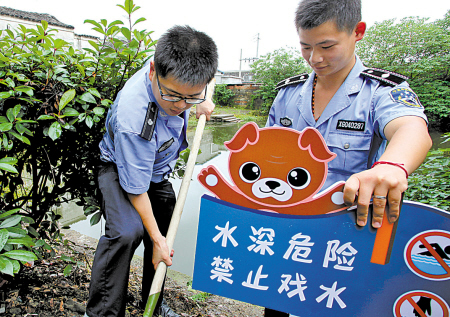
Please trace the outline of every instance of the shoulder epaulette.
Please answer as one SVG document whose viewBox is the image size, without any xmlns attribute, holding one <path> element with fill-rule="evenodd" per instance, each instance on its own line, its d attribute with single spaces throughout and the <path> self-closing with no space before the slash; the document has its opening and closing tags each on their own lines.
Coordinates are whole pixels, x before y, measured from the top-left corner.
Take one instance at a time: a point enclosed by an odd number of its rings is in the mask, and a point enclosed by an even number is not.
<svg viewBox="0 0 450 317">
<path fill-rule="evenodd" d="M 391 86 L 396 86 L 409 79 L 408 77 L 401 74 L 386 70 L 375 68 L 369 68 L 364 70 L 361 74 L 362 76 L 371 78 L 379 81 L 384 84 Z"/>
<path fill-rule="evenodd" d="M 309 76 L 307 73 L 302 73 L 304 74 L 297 75 L 284 80 L 278 83 L 276 87 L 277 90 L 285 87 L 289 85 L 303 83 L 307 80 Z"/>
</svg>

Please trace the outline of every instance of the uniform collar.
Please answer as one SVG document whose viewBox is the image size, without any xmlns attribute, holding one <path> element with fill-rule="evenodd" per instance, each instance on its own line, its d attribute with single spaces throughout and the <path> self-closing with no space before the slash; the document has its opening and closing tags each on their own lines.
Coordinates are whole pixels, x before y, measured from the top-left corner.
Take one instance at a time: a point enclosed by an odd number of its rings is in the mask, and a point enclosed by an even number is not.
<svg viewBox="0 0 450 317">
<path fill-rule="evenodd" d="M 332 117 L 337 113 L 350 106 L 351 102 L 349 96 L 360 92 L 363 82 L 362 78 L 358 75 L 364 70 L 364 66 L 358 56 L 355 55 L 356 59 L 355 64 L 345 80 L 341 86 L 330 101 L 328 105 L 335 105 L 333 106 L 327 106 L 317 122 L 316 123 L 312 116 L 312 112 L 313 111 L 309 110 L 311 118 L 308 118 L 314 121 L 313 126 L 317 127 L 328 120 Z M 312 79 L 310 85 L 311 85 L 309 95 L 311 98 L 312 88 Z M 315 73 L 313 72 L 310 78 L 314 79 Z M 310 100 L 309 103 L 310 106 Z"/>
<path fill-rule="evenodd" d="M 349 74 L 343 84 L 344 86 L 345 91 L 347 95 L 351 95 L 357 93 L 359 93 L 361 89 L 363 81 L 363 78 L 359 75 L 365 68 L 358 56 L 356 54 L 356 61 L 354 66 Z"/>
</svg>

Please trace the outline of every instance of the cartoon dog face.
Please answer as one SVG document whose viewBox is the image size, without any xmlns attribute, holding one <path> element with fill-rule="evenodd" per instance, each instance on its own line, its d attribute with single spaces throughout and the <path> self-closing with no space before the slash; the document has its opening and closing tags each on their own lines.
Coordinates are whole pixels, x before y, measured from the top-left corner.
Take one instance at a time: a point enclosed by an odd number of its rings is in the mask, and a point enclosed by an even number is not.
<svg viewBox="0 0 450 317">
<path fill-rule="evenodd" d="M 251 122 L 243 126 L 229 142 L 225 142 L 225 146 L 230 150 L 229 167 L 230 175 L 235 185 L 250 199 L 268 206 L 292 205 L 302 201 L 308 201 L 319 191 L 325 181 L 328 168 L 327 162 L 333 159 L 336 155 L 328 150 L 322 137 L 318 131 L 312 128 L 307 128 L 301 132 L 291 129 L 274 127 L 259 129 L 255 123 Z"/>
</svg>

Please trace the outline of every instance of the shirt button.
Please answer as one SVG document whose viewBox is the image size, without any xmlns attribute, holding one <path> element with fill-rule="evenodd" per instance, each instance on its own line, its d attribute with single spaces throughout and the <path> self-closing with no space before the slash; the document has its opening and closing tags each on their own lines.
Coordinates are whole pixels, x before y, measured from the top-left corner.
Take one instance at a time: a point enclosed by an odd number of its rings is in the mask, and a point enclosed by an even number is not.
<svg viewBox="0 0 450 317">
<path fill-rule="evenodd" d="M 345 149 L 349 149 L 350 148 L 350 144 L 349 143 L 345 143 L 344 146 Z"/>
</svg>

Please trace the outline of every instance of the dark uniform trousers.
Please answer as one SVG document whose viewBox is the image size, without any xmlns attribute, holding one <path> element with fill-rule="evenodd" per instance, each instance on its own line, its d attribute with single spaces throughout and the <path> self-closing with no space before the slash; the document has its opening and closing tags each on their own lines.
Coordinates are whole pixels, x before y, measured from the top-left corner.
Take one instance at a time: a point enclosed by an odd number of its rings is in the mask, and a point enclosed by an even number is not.
<svg viewBox="0 0 450 317">
<path fill-rule="evenodd" d="M 143 224 L 140 216 L 129 200 L 127 194 L 120 186 L 117 171 L 115 164 L 107 164 L 99 167 L 98 178 L 99 185 L 103 198 L 103 208 L 105 220 L 105 235 L 100 238 L 95 255 L 92 270 L 88 302 L 86 312 L 89 317 L 125 316 L 125 308 L 130 266 L 133 254 L 143 239 L 144 242 L 144 263 L 142 283 L 142 299 L 144 303 L 147 301 L 151 285 L 155 272 L 152 262 L 152 242 Z M 155 218 L 162 235 L 166 236 L 176 201 L 176 197 L 171 184 L 167 179 L 159 183 L 152 183 L 148 192 Z M 156 308 L 158 308 L 163 298 L 163 285 Z"/>
</svg>

